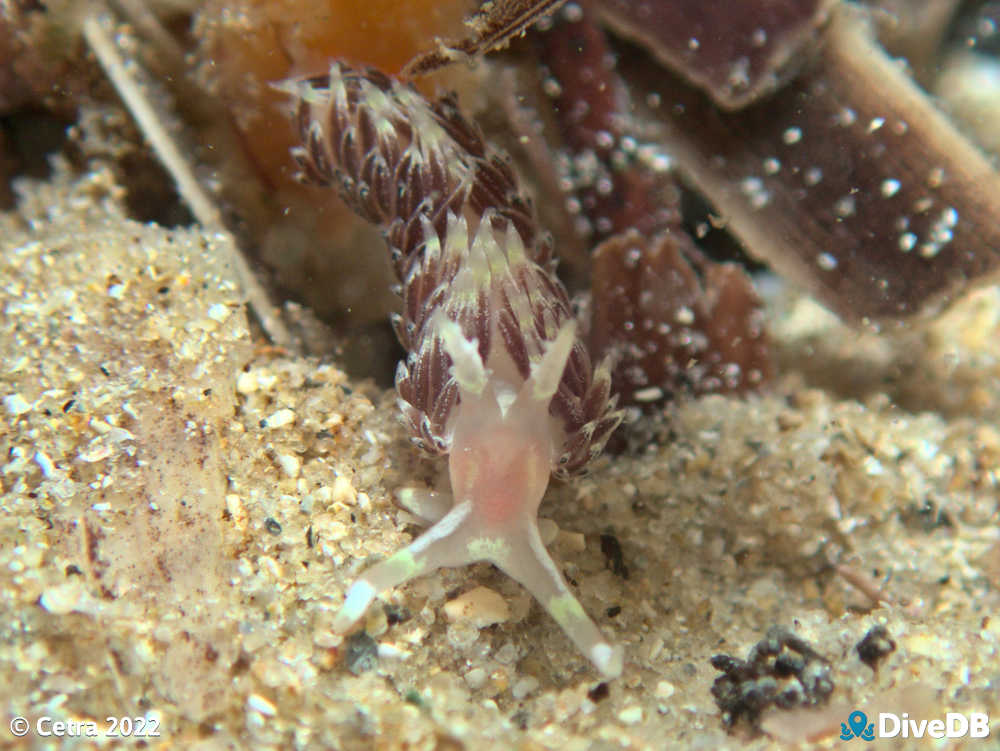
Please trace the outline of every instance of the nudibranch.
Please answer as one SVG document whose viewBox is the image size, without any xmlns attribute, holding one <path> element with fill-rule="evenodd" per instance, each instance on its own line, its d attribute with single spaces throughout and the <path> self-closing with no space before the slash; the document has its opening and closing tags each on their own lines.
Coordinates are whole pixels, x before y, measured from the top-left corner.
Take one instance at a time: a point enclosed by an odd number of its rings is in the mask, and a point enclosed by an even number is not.
<svg viewBox="0 0 1000 751">
<path fill-rule="evenodd" d="M 568 587 L 545 549 L 537 527 L 536 514 L 551 475 L 564 477 L 580 471 L 599 454 L 621 417 L 611 390 L 609 363 L 593 364 L 578 331 L 566 290 L 555 275 L 551 243 L 536 226 L 529 201 L 519 191 L 510 163 L 489 148 L 478 130 L 463 118 L 450 98 L 430 103 L 414 90 L 374 70 L 333 63 L 328 75 L 293 81 L 282 85 L 295 99 L 303 146 L 294 152 L 306 180 L 334 185 L 353 210 L 383 229 L 399 282 L 403 310 L 392 322 L 407 355 L 395 374 L 400 407 L 415 443 L 430 454 L 448 455 L 452 502 L 447 510 L 425 504 L 416 511 L 434 524 L 407 547 L 366 571 L 349 589 L 333 628 L 342 632 L 352 627 L 379 593 L 435 569 L 489 561 L 523 585 L 555 619 L 567 635 L 605 677 L 617 676 L 622 670 L 623 650 L 607 641 Z"/>
</svg>

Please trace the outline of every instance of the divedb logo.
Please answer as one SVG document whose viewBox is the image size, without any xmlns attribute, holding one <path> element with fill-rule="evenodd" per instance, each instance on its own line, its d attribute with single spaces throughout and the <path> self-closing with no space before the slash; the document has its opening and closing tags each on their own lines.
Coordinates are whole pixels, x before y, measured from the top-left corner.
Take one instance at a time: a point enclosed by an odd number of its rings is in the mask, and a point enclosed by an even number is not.
<svg viewBox="0 0 1000 751">
<path fill-rule="evenodd" d="M 879 713 L 875 722 L 870 722 L 866 714 L 859 710 L 854 710 L 848 717 L 847 721 L 841 723 L 840 740 L 848 741 L 856 738 L 865 741 L 871 741 L 877 738 L 930 738 L 935 739 L 950 738 L 987 738 L 990 734 L 990 722 L 987 713 L 965 713 L 948 712 L 943 719 L 911 719 L 908 714 Z"/>
</svg>

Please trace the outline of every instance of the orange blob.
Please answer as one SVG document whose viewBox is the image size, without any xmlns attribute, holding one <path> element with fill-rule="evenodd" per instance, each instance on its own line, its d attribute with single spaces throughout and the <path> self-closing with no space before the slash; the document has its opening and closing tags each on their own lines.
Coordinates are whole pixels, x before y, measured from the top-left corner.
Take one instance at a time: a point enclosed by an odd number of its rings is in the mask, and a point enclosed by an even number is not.
<svg viewBox="0 0 1000 751">
<path fill-rule="evenodd" d="M 325 73 L 332 59 L 373 66 L 390 75 L 398 72 L 416 54 L 433 48 L 439 38 L 453 38 L 464 35 L 464 19 L 478 5 L 470 0 L 236 0 L 209 0 L 199 17 L 195 32 L 202 41 L 201 79 L 228 103 L 252 156 L 264 174 L 279 184 L 290 168 L 289 149 L 297 142 L 285 104 L 286 98 L 270 88 L 270 84 L 294 76 Z"/>
<path fill-rule="evenodd" d="M 323 70 L 331 57 L 339 57 L 353 63 L 371 65 L 389 74 L 395 74 L 417 53 L 433 48 L 437 38 L 459 37 L 464 33 L 463 20 L 474 7 L 468 0 L 339 0 L 304 3 L 300 0 L 285 0 L 271 5 L 283 7 L 276 19 L 279 36 L 285 37 L 290 29 L 294 44 L 302 43 L 303 58 L 300 62 L 308 67 L 317 62 Z M 289 29 L 287 22 L 282 29 L 281 19 L 286 19 L 304 4 L 313 8 L 314 15 Z"/>
<path fill-rule="evenodd" d="M 237 210 L 257 244 L 258 257 L 275 272 L 275 279 L 324 317 L 350 313 L 351 322 L 382 320 L 395 300 L 389 291 L 390 278 L 384 252 L 367 252 L 380 243 L 377 233 L 351 213 L 330 189 L 302 186 L 293 179 L 296 169 L 289 150 L 300 143 L 288 98 L 271 85 L 296 76 L 326 73 L 334 58 L 371 66 L 394 75 L 415 55 L 435 48 L 438 38 L 451 39 L 465 35 L 464 19 L 479 6 L 477 0 L 206 0 L 193 29 L 199 43 L 198 79 L 202 87 L 227 110 L 237 136 L 227 124 L 203 123 L 202 133 L 217 161 L 226 198 Z M 435 75 L 419 81 L 426 94 L 434 94 Z"/>
</svg>

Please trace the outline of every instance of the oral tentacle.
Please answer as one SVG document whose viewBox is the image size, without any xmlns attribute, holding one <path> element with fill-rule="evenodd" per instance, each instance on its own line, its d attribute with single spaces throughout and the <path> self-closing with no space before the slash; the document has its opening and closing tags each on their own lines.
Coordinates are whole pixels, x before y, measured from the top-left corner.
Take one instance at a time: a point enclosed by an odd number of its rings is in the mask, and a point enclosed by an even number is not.
<svg viewBox="0 0 1000 751">
<path fill-rule="evenodd" d="M 606 678 L 616 678 L 621 674 L 623 666 L 623 648 L 608 641 L 597 626 L 587 615 L 584 609 L 570 589 L 543 544 L 534 518 L 508 540 L 509 554 L 491 562 L 522 585 L 548 612 L 574 644 Z"/>
<path fill-rule="evenodd" d="M 475 532 L 468 523 L 472 513 L 472 503 L 465 502 L 457 505 L 440 520 L 408 546 L 365 571 L 349 588 L 343 605 L 334 618 L 332 626 L 333 631 L 343 633 L 350 629 L 364 614 L 371 602 L 381 593 L 443 567 L 455 567 L 481 560 L 471 554 L 469 543 Z"/>
</svg>

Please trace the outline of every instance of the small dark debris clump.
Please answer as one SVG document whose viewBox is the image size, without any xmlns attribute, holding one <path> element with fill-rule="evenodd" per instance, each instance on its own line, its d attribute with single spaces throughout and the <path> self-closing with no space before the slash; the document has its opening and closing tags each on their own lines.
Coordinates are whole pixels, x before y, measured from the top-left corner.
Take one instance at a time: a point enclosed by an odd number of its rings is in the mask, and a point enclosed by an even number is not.
<svg viewBox="0 0 1000 751">
<path fill-rule="evenodd" d="M 860 659 L 871 668 L 875 670 L 880 661 L 895 650 L 896 644 L 891 638 L 886 628 L 880 624 L 872 627 L 858 643 L 855 647 Z"/>
<path fill-rule="evenodd" d="M 282 528 L 279 522 L 277 522 L 273 517 L 267 517 L 264 523 L 265 528 L 268 532 L 273 535 L 280 535 L 282 531 Z"/>
<path fill-rule="evenodd" d="M 908 528 L 928 534 L 938 529 L 952 529 L 955 525 L 949 513 L 933 500 L 927 499 L 923 503 L 911 505 L 900 512 L 900 517 L 902 521 Z"/>
<path fill-rule="evenodd" d="M 606 682 L 599 683 L 588 691 L 587 696 L 592 702 L 597 703 L 607 698 L 610 694 L 609 684 Z"/>
<path fill-rule="evenodd" d="M 387 603 L 384 607 L 384 612 L 386 616 L 388 625 L 392 626 L 409 620 L 412 616 L 410 612 L 407 608 L 400 606 Z"/>
<path fill-rule="evenodd" d="M 372 670 L 376 666 L 378 659 L 377 644 L 371 636 L 362 630 L 350 635 L 344 643 L 344 664 L 350 672 L 356 675 Z"/>
<path fill-rule="evenodd" d="M 527 730 L 530 718 L 529 713 L 525 710 L 522 709 L 515 712 L 511 717 L 511 722 L 519 729 L 523 731 Z"/>
<path fill-rule="evenodd" d="M 785 628 L 774 626 L 768 630 L 766 637 L 751 649 L 745 661 L 729 655 L 716 655 L 711 658 L 711 665 L 724 674 L 714 681 L 711 692 L 723 714 L 725 725 L 730 728 L 741 716 L 755 724 L 763 710 L 771 706 L 787 709 L 824 703 L 832 693 L 834 685 L 830 676 L 830 663 L 806 642 Z"/>
<path fill-rule="evenodd" d="M 623 579 L 629 579 L 629 570 L 627 565 L 624 560 L 624 555 L 619 540 L 613 534 L 601 534 L 600 539 L 601 551 L 605 557 L 607 565 L 615 575 Z"/>
</svg>

